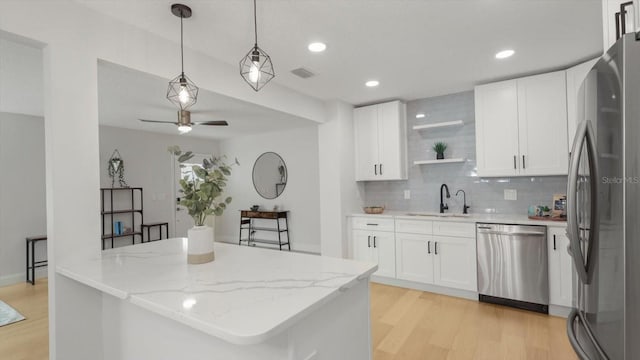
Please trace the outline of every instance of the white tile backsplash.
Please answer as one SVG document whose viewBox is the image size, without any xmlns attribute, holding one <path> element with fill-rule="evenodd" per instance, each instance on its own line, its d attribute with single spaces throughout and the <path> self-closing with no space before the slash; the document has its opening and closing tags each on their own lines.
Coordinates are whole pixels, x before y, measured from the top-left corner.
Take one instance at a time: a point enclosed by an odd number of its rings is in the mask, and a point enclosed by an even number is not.
<svg viewBox="0 0 640 360">
<path fill-rule="evenodd" d="M 447 183 L 452 197 L 445 201 L 449 206 L 449 212 L 461 212 L 463 203 L 462 194 L 455 196 L 458 189 L 463 189 L 466 193 L 470 213 L 503 213 L 526 214 L 529 205 L 551 205 L 553 194 L 566 192 L 566 176 L 495 178 L 480 178 L 476 176 L 475 145 L 474 100 L 473 91 L 459 93 L 407 102 L 407 123 L 409 176 L 407 181 L 367 181 L 364 186 L 365 206 L 384 205 L 390 210 L 409 211 L 439 211 L 440 184 Z M 436 155 L 431 146 L 438 141 L 444 141 L 449 145 L 445 153 L 445 158 L 455 158 L 459 157 L 467 159 L 464 163 L 458 163 L 427 165 L 413 165 L 413 161 L 435 159 Z M 412 130 L 413 125 L 443 122 L 463 119 L 465 125 L 422 130 Z M 512 189 L 517 191 L 517 200 L 504 200 L 504 189 Z M 425 113 L 425 118 L 416 119 L 416 113 Z M 410 199 L 405 199 L 405 190 L 410 190 Z"/>
</svg>

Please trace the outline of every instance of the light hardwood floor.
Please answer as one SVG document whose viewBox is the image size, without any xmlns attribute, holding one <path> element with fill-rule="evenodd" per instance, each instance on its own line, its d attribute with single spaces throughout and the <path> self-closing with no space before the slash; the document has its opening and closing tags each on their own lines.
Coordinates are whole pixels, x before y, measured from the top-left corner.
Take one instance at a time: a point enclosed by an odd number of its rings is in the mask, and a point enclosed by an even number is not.
<svg viewBox="0 0 640 360">
<path fill-rule="evenodd" d="M 21 313 L 27 319 L 19 322 L 0 327 L 0 359 L 15 360 L 44 360 L 48 358 L 48 284 L 46 279 L 38 279 L 35 286 L 28 283 L 23 283 L 5 287 L 0 287 L 0 299 Z"/>
<path fill-rule="evenodd" d="M 566 337 L 565 319 L 506 307 L 413 290 L 371 283 L 371 308 L 374 360 L 407 360 L 412 359 L 438 360 L 485 359 L 489 360 L 546 359 L 571 360 L 577 359 Z"/>
<path fill-rule="evenodd" d="M 568 342 L 565 331 L 565 319 L 494 305 L 413 290 L 371 283 L 371 311 L 374 360 L 451 360 L 468 359 L 507 360 L 530 359 L 571 360 L 576 358 Z M 0 358 L 15 360 L 45 360 L 48 354 L 47 280 L 38 280 L 36 286 L 21 284 L 0 288 L 0 298 L 22 313 L 27 320 L 0 328 Z"/>
</svg>

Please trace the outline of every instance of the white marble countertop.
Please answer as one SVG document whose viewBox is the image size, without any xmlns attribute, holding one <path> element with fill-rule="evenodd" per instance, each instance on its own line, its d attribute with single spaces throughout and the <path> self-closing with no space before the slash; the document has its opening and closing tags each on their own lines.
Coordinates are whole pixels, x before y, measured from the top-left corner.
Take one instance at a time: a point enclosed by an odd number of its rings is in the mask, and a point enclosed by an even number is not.
<svg viewBox="0 0 640 360">
<path fill-rule="evenodd" d="M 234 344 L 251 344 L 260 343 L 288 327 L 360 281 L 365 281 L 377 269 L 377 265 L 349 260 L 219 243 L 215 243 L 216 261 L 200 265 L 187 265 L 186 239 L 176 238 L 102 251 L 101 257 L 59 266 L 55 269 L 58 273 L 109 294 Z"/>
<path fill-rule="evenodd" d="M 427 212 L 397 211 L 386 211 L 382 214 L 376 215 L 363 213 L 354 213 L 349 216 L 354 217 L 358 217 L 362 216 L 388 218 L 417 220 L 444 221 L 482 223 L 500 223 L 507 224 L 530 225 L 542 225 L 554 227 L 566 227 L 566 221 L 536 220 L 529 219 L 526 215 L 502 214 L 470 214 L 464 217 L 460 216 L 429 216 Z M 419 215 L 407 215 L 409 214 L 421 214 Z"/>
</svg>

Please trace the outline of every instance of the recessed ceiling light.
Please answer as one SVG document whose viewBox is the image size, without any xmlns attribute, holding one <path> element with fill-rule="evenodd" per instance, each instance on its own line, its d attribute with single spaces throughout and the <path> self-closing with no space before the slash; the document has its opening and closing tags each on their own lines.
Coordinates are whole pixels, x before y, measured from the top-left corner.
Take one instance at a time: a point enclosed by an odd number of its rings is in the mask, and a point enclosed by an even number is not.
<svg viewBox="0 0 640 360">
<path fill-rule="evenodd" d="M 364 84 L 368 87 L 375 87 L 379 85 L 379 81 L 375 80 L 372 80 L 368 81 Z"/>
<path fill-rule="evenodd" d="M 423 113 L 418 113 L 417 115 L 416 113 L 416 118 L 424 118 L 425 116 L 425 114 Z"/>
<path fill-rule="evenodd" d="M 315 43 L 310 43 L 308 46 L 308 50 L 312 52 L 322 52 L 326 50 L 326 44 L 325 44 L 321 42 L 313 42 Z"/>
<path fill-rule="evenodd" d="M 501 52 L 496 53 L 495 58 L 498 59 L 505 59 L 512 56 L 515 52 L 515 51 L 511 49 L 506 49 L 508 50 L 499 51 Z"/>
</svg>

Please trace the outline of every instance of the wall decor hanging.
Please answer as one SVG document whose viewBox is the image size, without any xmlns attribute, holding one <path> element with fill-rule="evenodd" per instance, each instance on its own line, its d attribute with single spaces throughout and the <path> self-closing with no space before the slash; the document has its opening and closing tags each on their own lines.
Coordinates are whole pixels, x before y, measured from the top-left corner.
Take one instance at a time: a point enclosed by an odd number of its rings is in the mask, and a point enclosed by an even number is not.
<svg viewBox="0 0 640 360">
<path fill-rule="evenodd" d="M 108 173 L 111 178 L 111 186 L 113 189 L 114 185 L 116 176 L 117 175 L 120 187 L 127 188 L 129 187 L 124 178 L 124 162 L 118 150 L 116 148 L 108 161 Z"/>
</svg>

